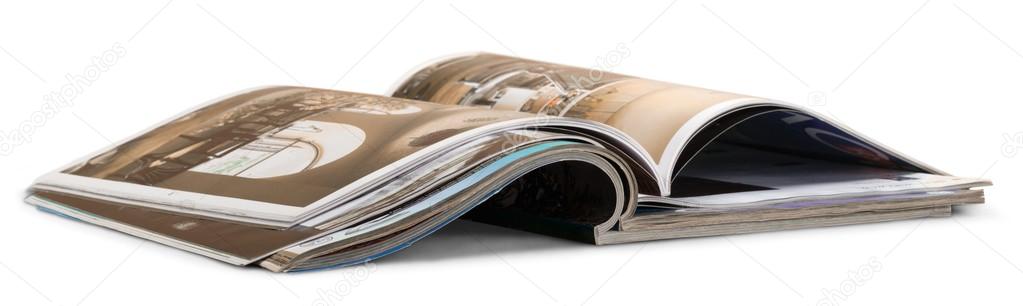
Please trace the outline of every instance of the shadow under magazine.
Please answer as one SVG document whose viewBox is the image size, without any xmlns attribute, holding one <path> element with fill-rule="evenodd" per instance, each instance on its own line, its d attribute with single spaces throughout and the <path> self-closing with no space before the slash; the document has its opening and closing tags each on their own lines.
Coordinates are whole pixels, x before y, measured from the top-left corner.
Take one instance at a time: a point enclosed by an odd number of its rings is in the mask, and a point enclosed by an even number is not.
<svg viewBox="0 0 1023 306">
<path fill-rule="evenodd" d="M 403 250 L 376 260 L 380 264 L 410 262 L 431 262 L 481 256 L 493 256 L 494 252 L 502 255 L 521 252 L 539 252 L 562 249 L 585 248 L 591 248 L 596 246 L 590 244 L 481 223 L 459 219 Z"/>
</svg>

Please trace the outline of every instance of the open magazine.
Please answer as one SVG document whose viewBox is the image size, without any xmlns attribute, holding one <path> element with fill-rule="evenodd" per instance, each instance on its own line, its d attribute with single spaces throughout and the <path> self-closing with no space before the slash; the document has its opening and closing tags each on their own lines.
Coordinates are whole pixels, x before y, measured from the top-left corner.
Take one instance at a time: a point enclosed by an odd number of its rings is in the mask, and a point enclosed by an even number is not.
<svg viewBox="0 0 1023 306">
<path fill-rule="evenodd" d="M 951 176 L 892 150 L 806 108 L 777 101 L 492 54 L 474 54 L 437 60 L 411 72 L 398 83 L 391 97 L 300 87 L 260 87 L 217 99 L 39 178 L 31 187 L 26 201 L 41 209 L 238 265 L 258 265 L 273 271 L 292 271 L 358 264 L 398 251 L 458 218 L 462 218 L 597 244 L 806 228 L 949 215 L 952 205 L 982 203 L 985 180 Z"/>
</svg>

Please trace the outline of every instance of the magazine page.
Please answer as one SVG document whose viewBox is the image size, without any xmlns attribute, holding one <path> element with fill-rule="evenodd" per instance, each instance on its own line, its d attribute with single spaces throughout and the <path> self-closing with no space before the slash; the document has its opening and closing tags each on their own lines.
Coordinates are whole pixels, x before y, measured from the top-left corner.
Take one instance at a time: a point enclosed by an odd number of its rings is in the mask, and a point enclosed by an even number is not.
<svg viewBox="0 0 1023 306">
<path fill-rule="evenodd" d="M 565 228 L 574 228 L 571 238 L 593 242 L 596 232 L 609 230 L 621 216 L 631 216 L 636 207 L 635 181 L 624 162 L 612 152 L 578 139 L 559 137 L 553 134 L 538 133 L 524 137 L 534 137 L 535 141 L 508 148 L 489 140 L 477 150 L 467 150 L 468 160 L 486 161 L 470 171 L 463 171 L 447 183 L 430 188 L 430 192 L 400 195 L 400 206 L 377 208 L 373 217 L 354 226 L 333 226 L 329 227 L 295 226 L 284 230 L 197 217 L 44 191 L 33 194 L 26 200 L 43 210 L 112 229 L 235 264 L 248 264 L 284 249 L 306 255 L 302 261 L 318 254 L 335 253 L 339 245 L 356 246 L 356 250 L 370 253 L 345 252 L 353 260 L 365 260 L 373 254 L 402 248 L 492 198 L 495 205 L 489 205 L 487 211 L 501 214 L 512 213 L 516 224 L 494 223 L 560 236 L 566 235 Z M 449 166 L 456 167 L 466 162 L 454 158 Z M 368 240 L 377 241 L 370 245 L 358 244 Z M 445 172 L 443 166 L 428 171 Z M 552 201 L 567 201 L 558 205 L 550 205 Z M 299 264 L 291 259 L 286 265 Z M 537 198 L 537 191 L 547 196 Z M 348 263 L 342 260 L 329 265 Z"/>
<path fill-rule="evenodd" d="M 38 192 L 25 200 L 41 210 L 94 224 L 233 264 L 240 265 L 248 264 L 265 257 L 284 247 L 321 235 L 323 231 L 308 227 L 295 227 L 285 230 L 271 229 L 263 227 L 195 217 L 125 205 L 113 202 L 71 196 L 49 192 Z"/>
<path fill-rule="evenodd" d="M 246 264 L 285 247 L 295 245 L 372 218 L 379 219 L 385 216 L 393 224 L 399 225 L 409 221 L 406 214 L 396 214 L 394 210 L 427 194 L 434 193 L 449 182 L 469 173 L 473 175 L 463 184 L 476 185 L 481 181 L 495 179 L 477 169 L 515 151 L 538 144 L 555 142 L 600 148 L 596 143 L 583 137 L 537 131 L 510 131 L 504 133 L 482 137 L 470 145 L 462 146 L 390 181 L 375 190 L 300 225 L 284 229 L 272 229 L 264 227 L 178 214 L 171 212 L 130 206 L 113 202 L 42 191 L 30 195 L 27 201 L 44 210 L 88 222 L 237 264 Z M 625 188 L 617 192 L 618 196 L 634 198 L 634 181 L 630 177 Z M 546 147 L 540 146 L 527 151 L 543 154 Z M 521 158 L 530 157 L 530 154 L 517 153 Z M 391 231 L 391 228 L 377 228 L 383 231 Z M 584 188 L 589 184 L 573 184 Z M 630 201 L 631 209 L 635 208 L 634 201 Z M 591 176 L 594 181 L 600 176 Z M 616 210 L 607 207 L 608 212 Z M 379 225 L 381 221 L 372 221 Z"/>
<path fill-rule="evenodd" d="M 461 150 L 480 138 L 516 130 L 527 132 L 553 128 L 599 142 L 593 145 L 613 147 L 631 161 L 631 169 L 639 173 L 651 173 L 654 166 L 651 160 L 634 140 L 611 127 L 585 120 L 544 116 L 532 116 L 524 113 L 455 106 L 327 90 L 292 87 L 273 87 L 233 96 L 198 109 L 66 168 L 40 178 L 32 188 L 95 198 L 115 202 L 280 228 L 292 226 L 328 211 L 454 150 Z M 506 136 L 500 138 L 507 148 L 531 138 Z"/>
<path fill-rule="evenodd" d="M 988 180 L 957 177 L 928 171 L 896 155 L 880 149 L 861 139 L 822 120 L 794 110 L 778 108 L 761 108 L 754 113 L 744 115 L 740 120 L 720 122 L 695 138 L 685 150 L 673 175 L 671 197 L 646 197 L 645 202 L 658 201 L 682 206 L 703 207 L 757 206 L 776 203 L 788 203 L 837 197 L 851 198 L 889 194 L 903 194 L 976 187 L 990 185 Z"/>
<path fill-rule="evenodd" d="M 607 124 L 621 130 L 635 139 L 658 161 L 672 139 L 683 125 L 703 110 L 721 102 L 756 99 L 747 96 L 626 76 L 602 71 L 541 62 L 493 54 L 481 53 L 438 61 L 414 72 L 402 81 L 391 95 L 397 97 L 428 101 L 444 104 L 463 105 L 585 119 Z"/>
<path fill-rule="evenodd" d="M 809 201 L 836 198 L 848 198 L 954 190 L 989 185 L 987 180 L 965 178 L 803 157 L 798 155 L 784 154 L 752 147 L 725 143 L 716 143 L 708 147 L 685 168 L 674 181 L 676 193 L 669 198 L 657 197 L 645 197 L 643 201 L 677 205 L 681 207 L 700 207 L 723 208 L 759 206 L 783 203 L 805 203 Z"/>
<path fill-rule="evenodd" d="M 772 100 L 627 76 L 598 70 L 573 67 L 493 54 L 479 53 L 442 59 L 414 71 L 401 81 L 391 94 L 396 97 L 418 99 L 442 104 L 461 105 L 585 119 L 607 124 L 636 139 L 657 163 L 656 178 L 663 185 L 660 193 L 646 193 L 657 196 L 667 197 L 677 193 L 671 185 L 681 168 L 712 139 L 732 125 L 754 116 L 762 110 L 788 110 L 793 124 L 780 130 L 775 128 L 772 133 L 801 134 L 827 134 L 860 145 L 867 152 L 876 152 L 901 169 L 938 174 L 943 173 L 854 132 L 833 120 L 799 106 Z"/>
<path fill-rule="evenodd" d="M 100 196 L 135 204 L 149 202 L 178 208 L 187 212 L 202 212 L 229 217 L 289 221 L 327 204 L 331 195 L 351 193 L 367 182 L 381 180 L 381 171 L 400 169 L 399 160 L 426 156 L 422 150 L 466 130 L 496 122 L 525 117 L 521 114 L 450 107 L 398 99 L 307 88 L 274 87 L 234 96 L 201 108 L 67 168 L 41 178 L 33 188 Z"/>
</svg>

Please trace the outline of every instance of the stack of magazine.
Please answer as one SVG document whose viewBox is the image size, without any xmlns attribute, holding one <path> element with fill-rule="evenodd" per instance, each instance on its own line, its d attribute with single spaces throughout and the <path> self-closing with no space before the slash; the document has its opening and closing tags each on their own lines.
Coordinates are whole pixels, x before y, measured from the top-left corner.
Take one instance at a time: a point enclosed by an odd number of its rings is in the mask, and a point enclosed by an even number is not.
<svg viewBox="0 0 1023 306">
<path fill-rule="evenodd" d="M 830 226 L 951 215 L 953 205 L 982 203 L 987 180 L 952 176 L 899 153 L 804 107 L 766 99 L 499 55 L 483 53 L 450 57 L 431 62 L 403 77 L 389 97 L 302 87 L 262 87 L 216 99 L 39 178 L 31 187 L 26 201 L 40 209 L 237 265 L 258 265 L 273 271 L 294 271 L 359 264 L 398 251 L 460 218 L 601 245 L 650 240 Z"/>
</svg>

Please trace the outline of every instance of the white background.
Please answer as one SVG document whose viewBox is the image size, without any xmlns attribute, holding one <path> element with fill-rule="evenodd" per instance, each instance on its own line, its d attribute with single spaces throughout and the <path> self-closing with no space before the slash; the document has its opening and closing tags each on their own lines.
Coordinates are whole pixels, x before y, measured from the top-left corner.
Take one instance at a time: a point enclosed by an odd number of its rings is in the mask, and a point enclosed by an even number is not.
<svg viewBox="0 0 1023 306">
<path fill-rule="evenodd" d="M 297 2 L 236 4 L 183 0 L 88 3 L 39 1 L 0 4 L 0 132 L 9 133 L 29 124 L 30 142 L 3 141 L 11 151 L 0 157 L 0 234 L 0 298 L 3 304 L 77 305 L 142 304 L 342 304 L 443 302 L 500 304 L 621 305 L 632 302 L 817 305 L 1020 303 L 1023 274 L 1021 175 L 1023 140 L 1020 106 L 1023 101 L 1023 23 L 1020 2 L 866 1 L 592 2 L 379 1 L 372 3 Z M 446 54 L 479 50 L 488 51 L 790 101 L 809 105 L 886 144 L 955 175 L 990 177 L 997 186 L 987 189 L 988 204 L 957 209 L 955 217 L 745 235 L 677 240 L 599 247 L 465 222 L 457 223 L 406 250 L 363 268 L 275 275 L 258 268 L 240 268 L 114 232 L 42 213 L 21 202 L 24 190 L 36 176 L 219 95 L 258 85 L 291 84 L 382 94 L 411 67 Z M 127 52 L 75 95 L 71 104 L 39 118 L 44 96 L 69 84 L 66 76 L 83 74 L 102 54 L 117 47 Z M 606 57 L 622 46 L 629 55 L 609 65 Z M 876 266 L 865 279 L 848 273 Z"/>
</svg>

